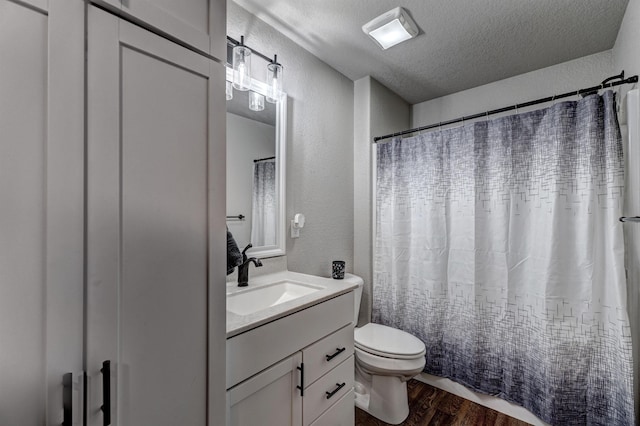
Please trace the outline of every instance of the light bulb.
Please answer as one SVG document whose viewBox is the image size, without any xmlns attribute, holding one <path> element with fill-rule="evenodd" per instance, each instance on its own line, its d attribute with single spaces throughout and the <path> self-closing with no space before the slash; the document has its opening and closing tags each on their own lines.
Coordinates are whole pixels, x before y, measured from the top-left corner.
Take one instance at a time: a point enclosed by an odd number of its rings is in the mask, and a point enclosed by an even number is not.
<svg viewBox="0 0 640 426">
<path fill-rule="evenodd" d="M 245 91 L 250 90 L 251 80 L 250 70 L 251 68 L 251 50 L 244 46 L 240 45 L 233 48 L 233 86 L 236 90 Z"/>
<path fill-rule="evenodd" d="M 233 87 L 231 82 L 230 81 L 226 81 L 226 100 L 229 100 L 233 99 Z"/>
<path fill-rule="evenodd" d="M 265 97 L 262 95 L 252 91 L 248 94 L 250 95 L 249 100 L 249 106 L 250 110 L 255 111 L 261 111 L 265 109 Z"/>
<path fill-rule="evenodd" d="M 270 63 L 267 67 L 267 81 L 269 85 L 268 92 L 267 90 L 266 100 L 271 103 L 277 103 L 280 97 L 282 88 L 282 67 L 280 64 L 276 63 L 274 58 L 274 62 Z"/>
</svg>

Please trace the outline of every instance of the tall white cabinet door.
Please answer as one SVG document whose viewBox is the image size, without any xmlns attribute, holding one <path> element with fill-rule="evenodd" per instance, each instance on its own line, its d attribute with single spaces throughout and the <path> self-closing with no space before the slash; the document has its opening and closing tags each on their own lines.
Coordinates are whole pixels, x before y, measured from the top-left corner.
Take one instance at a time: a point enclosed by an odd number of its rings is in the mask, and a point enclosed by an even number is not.
<svg viewBox="0 0 640 426">
<path fill-rule="evenodd" d="M 71 372 L 76 379 L 82 368 L 83 302 L 83 177 L 84 3 L 80 0 L 30 0 L 19 2 L 0 0 L 0 357 L 0 425 L 60 425 L 63 420 L 63 375 Z M 81 419 L 76 405 L 75 420 Z"/>
<path fill-rule="evenodd" d="M 110 398 L 111 424 L 125 426 L 151 425 L 158 426 L 219 424 L 213 419 L 224 418 L 225 265 L 224 199 L 224 110 L 222 65 L 96 8 L 90 8 L 88 18 L 87 266 L 87 373 L 89 377 L 89 425 L 102 425 L 105 414 L 99 409 Z M 102 395 L 105 378 L 100 370 L 105 359 L 111 362 L 110 395 Z"/>
<path fill-rule="evenodd" d="M 228 426 L 296 426 L 302 424 L 302 398 L 297 387 L 301 383 L 299 367 L 302 361 L 302 352 L 297 353 L 234 387 L 227 391 L 228 421 Z"/>
<path fill-rule="evenodd" d="M 96 3 L 108 7 L 119 9 L 124 13 L 180 40 L 223 61 L 226 60 L 226 0 L 91 0 Z"/>
</svg>

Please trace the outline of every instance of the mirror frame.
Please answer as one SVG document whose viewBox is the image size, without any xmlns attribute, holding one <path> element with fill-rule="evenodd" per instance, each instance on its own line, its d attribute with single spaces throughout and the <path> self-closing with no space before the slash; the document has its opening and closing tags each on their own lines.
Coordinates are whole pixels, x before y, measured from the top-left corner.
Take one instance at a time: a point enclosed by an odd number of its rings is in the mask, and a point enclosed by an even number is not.
<svg viewBox="0 0 640 426">
<path fill-rule="evenodd" d="M 247 251 L 248 255 L 258 258 L 266 258 L 286 255 L 286 150 L 287 138 L 286 140 L 287 117 L 287 94 L 281 91 L 279 100 L 276 105 L 275 142 L 276 170 L 276 189 L 278 197 L 277 208 L 277 220 L 276 241 L 274 245 L 263 246 L 255 247 Z M 253 78 L 251 80 L 251 90 L 266 96 L 269 86 L 265 83 Z M 226 81 L 233 81 L 233 69 L 226 65 Z"/>
</svg>

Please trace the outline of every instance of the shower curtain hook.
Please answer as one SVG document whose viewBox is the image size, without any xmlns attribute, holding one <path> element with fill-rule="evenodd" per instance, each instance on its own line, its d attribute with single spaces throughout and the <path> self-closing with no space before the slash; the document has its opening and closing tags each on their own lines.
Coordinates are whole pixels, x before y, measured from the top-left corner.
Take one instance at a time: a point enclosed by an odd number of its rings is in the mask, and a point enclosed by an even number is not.
<svg viewBox="0 0 640 426">
<path fill-rule="evenodd" d="M 489 113 L 487 110 L 485 113 L 485 121 L 488 122 L 488 119 Z"/>
<path fill-rule="evenodd" d="M 439 126 L 438 124 L 439 128 L 440 133 L 442 131 L 442 127 L 441 126 L 442 122 L 439 122 Z"/>
</svg>

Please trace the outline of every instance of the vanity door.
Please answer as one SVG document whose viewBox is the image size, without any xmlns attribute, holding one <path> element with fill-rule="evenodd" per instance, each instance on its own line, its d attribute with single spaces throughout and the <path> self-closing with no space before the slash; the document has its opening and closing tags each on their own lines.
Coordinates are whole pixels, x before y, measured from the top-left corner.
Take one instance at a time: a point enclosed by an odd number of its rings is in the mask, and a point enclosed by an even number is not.
<svg viewBox="0 0 640 426">
<path fill-rule="evenodd" d="M 302 424 L 302 400 L 301 391 L 298 387 L 301 382 L 300 369 L 302 358 L 302 353 L 298 352 L 293 355 L 234 387 L 227 391 L 227 398 L 228 410 L 227 417 L 229 426 L 298 426 Z"/>
<path fill-rule="evenodd" d="M 99 9 L 90 6 L 88 20 L 87 265 L 87 373 L 89 377 L 88 424 L 130 426 L 217 425 L 224 416 L 224 346 L 225 326 L 224 201 L 225 173 L 223 66 L 205 57 Z"/>
</svg>

